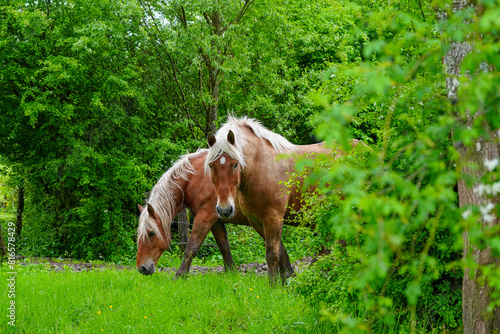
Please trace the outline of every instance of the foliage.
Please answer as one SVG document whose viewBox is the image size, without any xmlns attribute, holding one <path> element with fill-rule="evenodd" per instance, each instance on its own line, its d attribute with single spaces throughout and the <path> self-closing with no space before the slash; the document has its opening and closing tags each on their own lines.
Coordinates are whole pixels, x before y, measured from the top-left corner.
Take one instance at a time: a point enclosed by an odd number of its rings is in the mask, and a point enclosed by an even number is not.
<svg viewBox="0 0 500 334">
<path fill-rule="evenodd" d="M 312 130 L 311 117 L 319 111 L 309 95 L 322 83 L 318 79 L 331 63 L 339 61 L 338 52 L 342 52 L 347 60 L 353 60 L 361 55 L 361 45 L 357 39 L 347 41 L 350 29 L 359 21 L 360 15 L 356 8 L 349 7 L 348 1 L 316 1 L 313 5 L 309 2 L 297 1 L 288 2 L 286 6 L 275 0 L 254 4 L 250 10 L 248 21 L 237 28 L 241 37 L 234 47 L 234 57 L 226 63 L 226 89 L 221 95 L 221 106 L 228 112 L 232 112 L 238 115 L 247 115 L 260 120 L 269 128 L 291 139 L 297 144 L 308 143 L 311 139 Z"/>
<path fill-rule="evenodd" d="M 338 61 L 337 50 L 341 50 L 348 61 L 360 56 L 361 46 L 358 38 L 345 42 L 349 29 L 361 18 L 356 8 L 344 7 L 347 2 L 318 2 L 313 7 L 300 0 L 286 7 L 274 0 L 264 4 L 249 2 L 243 16 L 239 17 L 241 5 L 215 6 L 210 0 L 187 4 L 175 2 L 119 2 L 75 0 L 68 3 L 11 1 L 1 7 L 0 44 L 0 154 L 15 176 L 14 186 L 23 185 L 27 196 L 23 234 L 18 246 L 26 255 L 69 256 L 92 259 L 101 258 L 118 260 L 133 256 L 136 207 L 169 165 L 181 154 L 203 145 L 209 118 L 204 111 L 208 105 L 219 107 L 219 123 L 230 113 L 255 117 L 273 130 L 285 134 L 297 144 L 310 141 L 312 127 L 309 120 L 318 109 L 307 95 L 322 83 L 317 78 L 330 62 Z M 220 16 L 224 35 L 214 33 L 216 20 L 205 19 L 216 14 Z M 218 93 L 209 83 L 211 70 L 217 70 Z"/>
<path fill-rule="evenodd" d="M 141 2 L 146 18 L 141 22 L 148 36 L 148 43 L 138 46 L 146 56 L 143 61 L 148 63 L 146 77 L 166 94 L 157 97 L 169 109 L 177 109 L 172 120 L 185 124 L 190 130 L 177 129 L 188 138 L 204 139 L 211 126 L 210 110 L 215 109 L 218 114 L 217 125 L 221 124 L 227 114 L 245 115 L 259 119 L 268 127 L 300 143 L 309 142 L 312 130 L 309 119 L 318 109 L 307 95 L 320 84 L 318 78 L 328 66 L 325 60 L 332 62 L 337 60 L 336 50 L 342 49 L 349 60 L 361 55 L 361 47 L 357 39 L 348 44 L 343 42 L 349 29 L 360 16 L 354 8 L 349 11 L 342 10 L 347 1 L 320 1 L 311 6 L 305 1 L 295 1 L 286 6 L 279 2 L 272 0 L 264 2 L 245 1 L 237 4 L 217 4 L 212 1 L 199 1 L 194 3 L 153 1 Z"/>
<path fill-rule="evenodd" d="M 9 172 L 8 168 L 3 168 L 0 164 L 0 170 L 5 169 L 4 174 L 0 174 L 0 223 L 4 232 L 5 224 L 10 221 L 14 221 L 16 212 L 16 194 L 15 189 L 11 186 L 10 181 Z"/>
<path fill-rule="evenodd" d="M 70 4 L 54 3 L 40 3 L 36 2 L 14 2 L 2 7 L 0 14 L 2 18 L 0 56 L 2 64 L 0 78 L 1 131 L 0 152 L 26 186 L 27 199 L 24 235 L 19 244 L 29 253 L 49 255 L 68 255 L 93 259 L 100 257 L 120 256 L 133 253 L 136 204 L 142 202 L 142 193 L 153 183 L 146 177 L 160 174 L 184 149 L 157 136 L 169 131 L 162 124 L 165 118 L 155 116 L 153 102 L 144 91 L 141 64 L 132 62 L 138 53 L 126 40 L 132 36 L 140 36 L 135 24 L 138 14 L 135 7 L 108 3 L 106 7 L 84 1 L 75 1 Z"/>
<path fill-rule="evenodd" d="M 459 156 L 457 160 L 457 170 L 461 179 L 459 186 L 464 184 L 474 194 L 460 203 L 464 206 L 462 215 L 465 233 L 464 258 L 466 273 L 476 273 L 466 276 L 468 283 L 477 281 L 477 289 L 469 289 L 466 296 L 481 295 L 482 301 L 490 304 L 484 312 L 487 316 L 481 316 L 485 319 L 493 313 L 497 314 L 500 306 L 500 272 L 497 259 L 500 254 L 500 239 L 498 234 L 500 210 L 498 180 L 500 175 L 498 149 L 500 130 L 500 95 L 498 89 L 500 82 L 500 66 L 498 55 L 500 48 L 499 30 L 500 24 L 498 17 L 500 13 L 500 4 L 496 1 L 480 1 L 475 7 L 466 7 L 450 16 L 447 32 L 455 43 L 465 43 L 470 47 L 470 51 L 463 60 L 458 73 L 452 73 L 452 84 L 459 83 L 456 101 L 451 108 L 457 120 L 453 137 Z M 485 288 L 492 292 L 484 296 L 481 290 Z M 469 322 L 465 329 L 472 328 L 475 320 Z M 486 150 L 487 144 L 493 147 L 492 151 Z M 497 325 L 493 330 L 499 330 Z"/>
<path fill-rule="evenodd" d="M 499 1 L 481 0 L 476 8 L 453 13 L 450 1 L 411 0 L 402 2 L 363 0 L 310 1 L 216 2 L 70 0 L 63 3 L 13 0 L 0 5 L 0 152 L 3 176 L 9 174 L 9 190 L 23 185 L 27 196 L 23 232 L 17 246 L 25 255 L 68 256 L 129 262 L 135 255 L 136 204 L 145 200 L 145 194 L 179 155 L 202 146 L 212 123 L 221 124 L 229 113 L 257 118 L 272 130 L 282 134 L 295 143 L 310 142 L 313 127 L 318 137 L 345 151 L 350 138 L 360 138 L 374 150 L 340 158 L 326 157 L 312 175 L 319 191 L 308 198 L 314 209 L 305 212 L 304 221 L 317 223 L 317 236 L 311 236 L 309 229 L 285 230 L 285 244 L 294 260 L 321 244 L 334 244 L 334 253 L 295 279 L 293 285 L 315 305 L 322 305 L 324 318 L 336 321 L 340 331 L 399 329 L 412 332 L 441 326 L 459 327 L 459 288 L 454 284 L 462 275 L 458 254 L 463 231 L 478 249 L 490 248 L 496 257 L 500 249 L 497 229 L 476 222 L 498 215 L 498 160 L 488 160 L 484 166 L 461 165 L 453 142 L 473 148 L 500 127 L 498 110 Z M 473 51 L 463 60 L 458 100 L 447 100 L 443 60 L 452 42 L 469 42 Z M 459 208 L 454 185 L 464 177 L 464 169 L 488 169 L 482 179 L 467 178 L 468 185 L 483 184 L 478 190 L 490 197 L 493 206 Z M 262 259 L 262 241 L 252 230 L 227 227 L 236 262 Z M 468 258 L 465 267 L 479 270 L 494 289 L 493 307 L 499 303 L 500 280 L 495 265 L 480 268 Z M 160 261 L 180 261 L 176 249 Z M 343 238 L 350 245 L 343 251 L 334 243 Z M 425 316 L 430 328 L 416 321 Z M 476 120 L 468 125 L 468 115 Z M 304 171 L 312 165 L 305 161 Z"/>
<path fill-rule="evenodd" d="M 327 156 L 315 160 L 316 169 L 308 181 L 323 184 L 317 193 L 305 197 L 305 206 L 310 208 L 301 213 L 304 221 L 314 221 L 317 225 L 316 229 L 317 237 L 307 243 L 312 245 L 331 247 L 334 253 L 317 261 L 313 267 L 300 274 L 292 283 L 292 288 L 308 297 L 313 305 L 322 305 L 328 318 L 336 322 L 344 323 L 346 332 L 358 329 L 385 332 L 397 324 L 398 331 L 410 331 L 412 315 L 420 321 L 413 326 L 425 330 L 441 327 L 454 328 L 461 324 L 461 270 L 455 263 L 460 255 L 454 246 L 456 239 L 448 227 L 442 223 L 446 218 L 442 216 L 436 217 L 415 206 L 417 202 L 433 207 L 429 197 L 432 189 L 427 180 L 425 188 L 419 196 L 419 185 L 404 179 L 397 173 L 374 167 L 379 165 L 376 153 L 363 144 L 359 144 L 349 155 L 339 157 L 338 150 Z M 454 204 L 455 196 L 452 191 L 446 196 L 442 191 L 442 184 L 437 184 L 441 198 Z M 340 247 L 339 239 L 347 243 L 347 248 Z M 301 165 L 310 166 L 313 162 L 305 161 Z"/>
<path fill-rule="evenodd" d="M 212 1 L 198 1 L 191 3 L 176 1 L 139 1 L 144 13 L 140 23 L 149 41 L 137 45 L 146 56 L 144 61 L 148 63 L 147 77 L 163 93 L 157 96 L 166 109 L 174 111 L 171 120 L 185 124 L 185 129 L 179 128 L 180 132 L 195 139 L 206 138 L 207 132 L 215 132 L 215 125 L 219 111 L 221 85 L 225 74 L 224 65 L 232 55 L 232 46 L 238 36 L 233 29 L 245 16 L 253 1 L 248 0 L 240 3 L 216 3 Z"/>
<path fill-rule="evenodd" d="M 473 12 L 448 13 L 449 21 L 429 20 L 429 15 L 402 11 L 396 7 L 373 8 L 368 14 L 375 23 L 371 30 L 370 40 L 363 48 L 364 59 L 357 64 L 335 66 L 325 77 L 326 81 L 316 99 L 326 110 L 318 119 L 318 135 L 329 143 L 340 143 L 344 150 L 349 150 L 348 141 L 355 135 L 372 144 L 373 153 L 360 159 L 359 155 L 337 159 L 316 171 L 315 181 L 320 182 L 321 204 L 315 215 L 325 243 L 331 242 L 331 235 L 348 241 L 347 253 L 353 258 L 340 266 L 347 266 L 353 260 L 356 264 L 340 274 L 336 269 L 326 273 L 318 289 L 338 290 L 339 283 L 347 292 L 338 297 L 341 303 L 326 298 L 325 316 L 331 320 L 343 324 L 343 332 L 366 331 L 381 332 L 380 322 L 399 325 L 413 333 L 418 329 L 417 320 L 423 315 L 431 316 L 433 321 L 423 325 L 428 331 L 443 323 L 448 328 L 460 325 L 460 294 L 456 285 L 462 275 L 458 260 L 463 230 L 479 237 L 473 241 L 478 246 L 496 244 L 495 238 L 490 243 L 492 230 L 484 232 L 476 217 L 463 220 L 455 191 L 456 180 L 462 176 L 460 168 L 455 172 L 453 162 L 458 158 L 451 139 L 474 145 L 472 138 L 486 135 L 481 126 L 487 123 L 495 130 L 498 126 L 492 119 L 498 119 L 497 68 L 494 54 L 498 51 L 497 24 L 490 19 L 499 12 L 497 3 L 485 1 L 481 18 Z M 446 54 L 449 41 L 459 40 L 472 32 L 484 32 L 486 38 L 474 39 L 484 55 L 478 60 L 464 60 L 465 68 L 477 73 L 483 61 L 492 59 L 491 70 L 467 78 L 464 91 L 460 97 L 461 110 L 475 110 L 478 105 L 482 116 L 473 126 L 464 127 L 458 122 L 444 93 L 445 77 L 442 61 Z M 315 295 L 313 274 L 299 278 L 298 288 Z M 355 313 L 348 297 L 354 290 L 357 298 Z M 493 172 L 485 176 L 490 184 L 498 178 L 493 167 Z M 492 275 L 493 266 L 480 268 Z M 463 26 L 463 19 L 468 19 L 474 24 Z M 495 275 L 488 281 L 496 286 Z M 344 260 L 337 254 L 334 261 Z"/>
</svg>

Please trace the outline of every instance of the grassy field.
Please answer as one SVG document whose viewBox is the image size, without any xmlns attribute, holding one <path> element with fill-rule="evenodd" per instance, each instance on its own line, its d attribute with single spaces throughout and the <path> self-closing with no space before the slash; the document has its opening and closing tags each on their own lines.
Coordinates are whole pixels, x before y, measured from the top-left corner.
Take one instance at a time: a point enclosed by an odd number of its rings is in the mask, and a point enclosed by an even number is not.
<svg viewBox="0 0 500 334">
<path fill-rule="evenodd" d="M 84 272 L 74 272 L 67 270 L 56 272 L 41 265 L 16 266 L 15 298 L 8 297 L 10 289 L 8 284 L 10 276 L 8 266 L 4 265 L 0 268 L 0 288 L 2 292 L 0 333 L 213 333 L 241 332 L 250 333 L 329 333 L 332 329 L 329 324 L 321 322 L 317 311 L 311 308 L 304 299 L 290 292 L 287 288 L 280 287 L 270 288 L 267 277 L 227 273 L 200 275 L 174 281 L 171 274 L 158 273 L 148 277 L 142 276 L 135 271 L 107 269 Z M 15 300 L 15 327 L 9 325 L 8 308 L 11 300 Z"/>
</svg>

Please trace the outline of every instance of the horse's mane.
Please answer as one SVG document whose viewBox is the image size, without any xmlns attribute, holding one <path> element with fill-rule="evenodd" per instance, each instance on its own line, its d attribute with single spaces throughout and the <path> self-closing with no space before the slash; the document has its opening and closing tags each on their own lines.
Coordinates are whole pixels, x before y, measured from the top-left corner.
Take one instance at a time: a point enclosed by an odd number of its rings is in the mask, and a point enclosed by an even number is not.
<svg viewBox="0 0 500 334">
<path fill-rule="evenodd" d="M 207 150 L 205 149 L 197 152 L 181 156 L 162 176 L 152 190 L 147 203 L 151 204 L 161 220 L 163 229 L 167 238 L 167 242 L 170 243 L 170 227 L 176 205 L 175 198 L 175 190 L 180 190 L 183 196 L 183 192 L 175 180 L 182 179 L 188 181 L 189 174 L 197 174 L 189 159 Z M 144 242 L 148 239 L 147 230 L 153 230 L 158 237 L 163 238 L 157 225 L 150 216 L 147 209 L 145 207 L 139 218 L 138 236 L 137 241 L 141 240 Z"/>
<path fill-rule="evenodd" d="M 215 144 L 209 149 L 205 161 L 205 174 L 209 171 L 208 165 L 219 158 L 224 153 L 226 153 L 238 162 L 243 169 L 246 165 L 245 160 L 244 150 L 247 140 L 247 136 L 245 132 L 245 128 L 250 128 L 255 136 L 268 141 L 273 147 L 277 153 L 285 153 L 294 151 L 296 146 L 288 141 L 286 138 L 265 128 L 259 121 L 246 117 L 238 118 L 231 116 L 229 116 L 228 120 L 217 132 L 215 136 L 216 140 Z M 227 141 L 227 136 L 230 130 L 235 134 L 235 145 L 233 145 Z"/>
</svg>

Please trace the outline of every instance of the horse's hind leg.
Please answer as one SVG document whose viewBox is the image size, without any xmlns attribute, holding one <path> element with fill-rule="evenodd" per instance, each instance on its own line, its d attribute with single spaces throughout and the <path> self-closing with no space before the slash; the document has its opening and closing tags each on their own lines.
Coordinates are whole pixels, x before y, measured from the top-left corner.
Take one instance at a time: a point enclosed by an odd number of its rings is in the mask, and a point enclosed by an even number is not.
<svg viewBox="0 0 500 334">
<path fill-rule="evenodd" d="M 280 251 L 282 228 L 281 219 L 273 219 L 272 216 L 264 219 L 263 224 L 265 237 L 266 253 L 266 259 L 268 266 L 268 273 L 271 285 L 276 285 L 277 281 L 278 271 L 279 269 L 282 274 L 285 267 L 280 266 Z"/>
<path fill-rule="evenodd" d="M 280 274 L 282 278 L 282 283 L 285 284 L 287 279 L 293 276 L 294 274 L 294 270 L 290 262 L 290 260 L 286 250 L 282 241 L 280 242 L 279 265 Z"/>
<path fill-rule="evenodd" d="M 231 270 L 233 271 L 237 268 L 232 257 L 226 229 L 225 224 L 221 221 L 217 221 L 212 227 L 211 231 L 214 236 L 220 252 L 223 258 L 224 262 L 224 268 L 226 271 Z"/>
</svg>

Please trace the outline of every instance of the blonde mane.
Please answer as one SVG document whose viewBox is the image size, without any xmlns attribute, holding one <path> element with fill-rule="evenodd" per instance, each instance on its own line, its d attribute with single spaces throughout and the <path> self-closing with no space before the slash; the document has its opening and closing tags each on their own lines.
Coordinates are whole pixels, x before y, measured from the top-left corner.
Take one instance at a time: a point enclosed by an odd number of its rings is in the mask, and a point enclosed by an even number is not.
<svg viewBox="0 0 500 334">
<path fill-rule="evenodd" d="M 153 188 L 147 203 L 151 204 L 158 215 L 161 221 L 163 229 L 167 238 L 167 242 L 170 243 L 170 226 L 173 219 L 174 211 L 176 207 L 176 191 L 180 191 L 182 197 L 184 196 L 183 191 L 175 180 L 182 179 L 189 181 L 189 174 L 197 174 L 189 159 L 206 150 L 206 149 L 195 153 L 183 155 L 174 163 L 172 167 L 165 172 Z M 139 224 L 137 232 L 138 236 L 136 240 L 145 242 L 149 239 L 147 231 L 153 231 L 157 236 L 163 240 L 162 235 L 156 223 L 150 216 L 147 209 L 145 207 L 139 218 Z"/>
<path fill-rule="evenodd" d="M 205 161 L 205 173 L 209 173 L 209 169 L 208 165 L 212 162 L 216 160 L 224 153 L 228 154 L 232 158 L 238 161 L 238 162 L 243 169 L 246 165 L 245 160 L 244 150 L 247 140 L 245 129 L 247 127 L 251 129 L 256 137 L 266 140 L 271 144 L 277 153 L 282 153 L 293 152 L 296 146 L 282 136 L 267 129 L 259 121 L 247 117 L 237 118 L 229 116 L 228 120 L 217 132 L 215 136 L 216 140 L 215 144 L 209 149 Z M 234 133 L 235 139 L 235 144 L 233 145 L 227 141 L 227 136 L 230 130 Z"/>
</svg>

